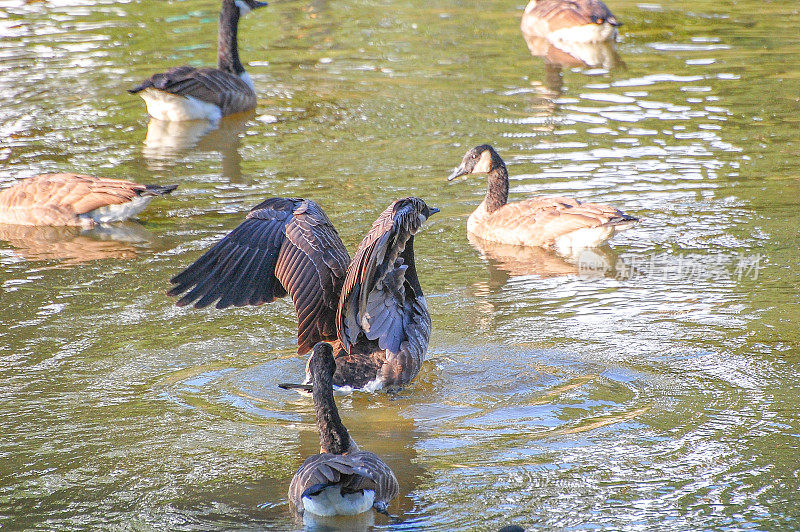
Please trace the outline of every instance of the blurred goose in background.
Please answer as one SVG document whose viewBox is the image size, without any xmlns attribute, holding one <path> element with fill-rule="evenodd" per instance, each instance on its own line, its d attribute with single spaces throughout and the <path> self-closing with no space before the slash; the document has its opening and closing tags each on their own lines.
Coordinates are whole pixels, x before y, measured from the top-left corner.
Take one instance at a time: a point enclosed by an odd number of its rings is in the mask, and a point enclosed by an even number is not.
<svg viewBox="0 0 800 532">
<path fill-rule="evenodd" d="M 245 221 L 185 270 L 170 280 L 175 285 L 167 294 L 174 296 L 187 292 L 177 303 L 180 307 L 192 303 L 198 309 L 217 301 L 216 308 L 262 304 L 287 295 L 292 298 L 298 317 L 298 354 L 308 353 L 317 342 L 332 342 L 336 355 L 336 370 L 332 382 L 338 387 L 370 391 L 406 385 L 418 374 L 426 352 L 432 324 L 416 271 L 413 245 L 415 233 L 437 209 L 428 207 L 423 200 L 411 197 L 394 201 L 377 219 L 360 245 L 352 262 L 336 230 L 320 206 L 311 200 L 292 198 L 270 198 L 252 209 Z M 313 377 L 307 365 L 305 384 L 286 384 L 281 387 L 309 390 Z"/>
<path fill-rule="evenodd" d="M 99 224 L 123 221 L 140 213 L 154 197 L 171 193 L 178 185 L 143 185 L 128 181 L 70 173 L 42 174 L 22 180 L 11 187 L 0 191 L 0 223 L 25 225 L 70 226 L 90 227 Z"/>
<path fill-rule="evenodd" d="M 599 42 L 609 40 L 614 40 L 617 36 L 618 21 L 605 4 L 599 0 L 530 0 L 524 11 L 521 22 L 521 30 L 525 35 L 542 37 L 551 41 L 590 42 Z"/>
<path fill-rule="evenodd" d="M 223 0 L 219 21 L 218 40 L 218 68 L 198 68 L 187 66 L 175 67 L 164 73 L 155 74 L 128 92 L 139 95 L 145 100 L 150 116 L 160 120 L 175 121 L 205 119 L 215 121 L 225 116 L 256 108 L 257 100 L 253 83 L 239 59 L 237 34 L 239 19 L 253 10 L 267 5 L 267 3 L 254 0 Z"/>
<path fill-rule="evenodd" d="M 313 383 L 313 397 L 320 442 L 320 454 L 308 457 L 299 468 L 291 482 L 288 495 L 291 504 L 299 514 L 309 513 L 320 516 L 357 515 L 374 508 L 385 514 L 389 502 L 399 494 L 399 487 L 395 476 L 389 467 L 375 454 L 361 450 L 351 438 L 340 417 L 334 398 L 333 381 L 337 366 L 331 345 L 320 341 L 315 345 L 308 363 Z"/>
<path fill-rule="evenodd" d="M 626 229 L 639 220 L 608 205 L 582 202 L 573 198 L 561 197 L 539 197 L 507 204 L 509 186 L 507 169 L 504 162 L 490 145 L 479 145 L 466 153 L 460 165 L 453 170 L 448 181 L 467 174 L 488 173 L 489 186 L 484 200 L 468 218 L 467 231 L 486 241 L 506 244 L 552 248 L 568 255 L 583 248 L 595 247 L 607 240 L 617 231 Z"/>
</svg>

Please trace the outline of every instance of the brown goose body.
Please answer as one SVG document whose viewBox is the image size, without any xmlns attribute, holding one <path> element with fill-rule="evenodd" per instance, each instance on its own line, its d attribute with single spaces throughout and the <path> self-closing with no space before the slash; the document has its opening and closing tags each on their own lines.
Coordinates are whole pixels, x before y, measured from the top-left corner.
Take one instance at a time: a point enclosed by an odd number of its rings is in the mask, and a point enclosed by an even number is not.
<svg viewBox="0 0 800 532">
<path fill-rule="evenodd" d="M 317 424 L 320 435 L 320 454 L 306 458 L 292 479 L 288 494 L 291 505 L 300 514 L 307 512 L 322 516 L 345 515 L 356 515 L 374 508 L 385 513 L 388 503 L 398 495 L 399 487 L 395 476 L 387 464 L 373 453 L 360 450 L 350 436 L 340 419 L 333 395 L 333 376 L 337 368 L 331 346 L 326 343 L 317 343 L 314 348 L 308 364 L 313 380 L 313 394 Z"/>
<path fill-rule="evenodd" d="M 486 241 L 514 245 L 551 248 L 566 252 L 573 250 L 598 246 L 610 238 L 616 231 L 627 229 L 638 220 L 609 205 L 584 202 L 569 197 L 539 197 L 508 204 L 508 173 L 504 162 L 490 145 L 481 145 L 468 151 L 459 167 L 454 170 L 449 179 L 472 173 L 488 173 L 489 185 L 485 199 L 470 216 L 467 223 L 468 232 Z"/>
<path fill-rule="evenodd" d="M 11 187 L 0 191 L 0 223 L 27 225 L 60 226 L 77 226 L 90 227 L 98 223 L 122 221 L 141 212 L 154 197 L 172 192 L 178 185 L 161 186 L 140 184 L 129 181 L 69 173 L 42 174 L 22 180 Z"/>
<path fill-rule="evenodd" d="M 539 36 L 553 41 L 590 42 L 599 42 L 616 39 L 619 22 L 616 18 L 601 0 L 530 0 L 524 11 L 521 22 L 521 30 L 527 36 Z"/>
<path fill-rule="evenodd" d="M 181 66 L 153 75 L 128 92 L 138 94 L 145 100 L 149 115 L 159 120 L 174 121 L 205 119 L 215 121 L 225 116 L 254 109 L 258 103 L 254 87 L 239 58 L 237 34 L 239 18 L 252 10 L 268 4 L 252 0 L 223 0 L 220 16 L 218 43 L 218 68 L 197 68 L 189 66 Z"/>
<path fill-rule="evenodd" d="M 310 200 L 291 198 L 271 198 L 254 208 L 245 221 L 184 271 L 173 278 L 170 296 L 186 293 L 177 303 L 181 306 L 193 303 L 195 307 L 203 307 L 217 301 L 217 308 L 265 303 L 288 294 L 294 302 L 298 317 L 298 354 L 307 354 L 318 341 L 332 342 L 336 355 L 336 371 L 332 382 L 339 387 L 372 391 L 385 387 L 403 386 L 417 376 L 426 352 L 431 329 L 430 318 L 415 267 L 413 245 L 414 235 L 428 216 L 436 212 L 418 198 L 406 198 L 394 202 L 380 215 L 360 245 L 352 262 L 332 223 L 319 205 Z M 312 382 L 311 371 L 306 367 L 306 383 Z"/>
</svg>

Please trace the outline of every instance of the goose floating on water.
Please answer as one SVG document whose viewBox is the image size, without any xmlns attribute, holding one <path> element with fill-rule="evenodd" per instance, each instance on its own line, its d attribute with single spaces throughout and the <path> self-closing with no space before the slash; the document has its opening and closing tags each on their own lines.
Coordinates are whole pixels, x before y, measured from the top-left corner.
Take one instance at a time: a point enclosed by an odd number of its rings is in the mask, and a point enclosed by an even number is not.
<svg viewBox="0 0 800 532">
<path fill-rule="evenodd" d="M 154 118 L 167 121 L 176 121 L 205 119 L 215 121 L 225 116 L 256 108 L 257 100 L 253 83 L 239 59 L 237 34 L 239 19 L 253 10 L 267 5 L 268 3 L 254 0 L 223 0 L 219 21 L 218 40 L 218 68 L 198 68 L 187 66 L 175 67 L 163 73 L 155 74 L 128 92 L 140 95 L 146 102 L 148 113 Z"/>
<path fill-rule="evenodd" d="M 395 476 L 387 464 L 373 453 L 360 450 L 349 434 L 340 417 L 335 403 L 332 384 L 337 367 L 330 344 L 322 342 L 315 345 L 308 363 L 313 382 L 313 398 L 320 441 L 320 454 L 311 456 L 304 461 L 292 479 L 288 494 L 291 505 L 301 514 L 309 513 L 321 516 L 348 515 L 358 515 L 373 508 L 385 514 L 388 503 L 398 495 L 399 487 Z"/>
<path fill-rule="evenodd" d="M 41 174 L 22 180 L 11 187 L 0 191 L 0 223 L 26 225 L 51 226 L 80 226 L 88 228 L 98 224 L 122 221 L 140 213 L 154 197 L 171 193 L 178 185 L 145 185 L 123 180 L 69 173 Z"/>
<path fill-rule="evenodd" d="M 479 145 L 466 153 L 460 165 L 453 170 L 448 181 L 467 174 L 487 173 L 489 185 L 484 200 L 468 218 L 467 231 L 486 241 L 506 244 L 552 248 L 565 253 L 571 253 L 579 249 L 595 247 L 609 239 L 616 232 L 628 228 L 639 220 L 609 205 L 583 202 L 569 197 L 538 197 L 507 204 L 509 186 L 507 169 L 504 162 L 490 145 Z"/>
<path fill-rule="evenodd" d="M 618 20 L 601 0 L 530 0 L 524 11 L 521 22 L 521 31 L 528 36 L 538 36 L 554 41 L 589 42 L 598 42 L 616 39 L 617 34 Z"/>
<path fill-rule="evenodd" d="M 408 384 L 418 373 L 426 353 L 432 324 L 416 271 L 413 244 L 415 235 L 427 218 L 438 211 L 418 198 L 410 197 L 395 201 L 379 216 L 359 246 L 352 261 L 336 230 L 320 206 L 311 200 L 295 198 L 270 198 L 252 209 L 246 220 L 185 270 L 170 280 L 175 285 L 167 294 L 174 296 L 187 292 L 177 303 L 180 307 L 192 303 L 199 309 L 216 302 L 216 308 L 262 304 L 287 295 L 292 298 L 298 315 L 298 354 L 307 354 L 318 341 L 332 342 L 336 355 L 336 370 L 332 382 L 338 387 L 371 391 Z M 307 365 L 305 385 L 285 385 L 307 390 L 314 379 Z"/>
</svg>

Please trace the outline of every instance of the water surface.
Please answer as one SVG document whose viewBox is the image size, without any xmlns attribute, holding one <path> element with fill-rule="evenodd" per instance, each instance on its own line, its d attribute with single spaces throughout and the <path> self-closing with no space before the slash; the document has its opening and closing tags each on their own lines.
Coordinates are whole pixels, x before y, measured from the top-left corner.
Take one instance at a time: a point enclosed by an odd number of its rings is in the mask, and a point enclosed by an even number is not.
<svg viewBox="0 0 800 532">
<path fill-rule="evenodd" d="M 649 3 L 618 0 L 610 6 L 625 23 L 616 52 L 593 65 L 563 64 L 532 54 L 517 27 L 523 3 L 277 1 L 243 21 L 240 52 L 258 89 L 259 105 L 254 115 L 225 121 L 217 128 L 149 123 L 142 102 L 124 91 L 152 72 L 180 64 L 214 64 L 217 3 L 213 1 L 141 2 L 61 0 L 45 2 L 6 1 L 0 8 L 0 185 L 48 171 L 76 171 L 181 187 L 115 232 L 3 228 L 0 237 L 0 524 L 10 530 L 100 528 L 168 529 L 297 528 L 285 498 L 292 473 L 318 446 L 311 402 L 274 386 L 302 374 L 305 361 L 295 353 L 296 320 L 290 302 L 222 311 L 178 309 L 164 293 L 170 279 L 267 196 L 304 196 L 321 203 L 352 253 L 370 224 L 391 200 L 414 194 L 441 209 L 417 240 L 418 266 L 434 323 L 428 360 L 416 382 L 395 396 L 358 394 L 339 400 L 343 418 L 358 444 L 383 456 L 398 475 L 402 493 L 376 527 L 439 530 L 495 529 L 512 522 L 529 528 L 682 530 L 798 528 L 799 358 L 798 116 L 798 11 L 792 3 L 684 1 Z M 466 218 L 485 192 L 485 180 L 474 176 L 448 185 L 444 179 L 469 147 L 491 142 L 509 164 L 512 200 L 535 194 L 568 194 L 614 204 L 643 221 L 590 256 L 569 259 L 552 254 L 483 247 L 465 235 Z"/>
</svg>

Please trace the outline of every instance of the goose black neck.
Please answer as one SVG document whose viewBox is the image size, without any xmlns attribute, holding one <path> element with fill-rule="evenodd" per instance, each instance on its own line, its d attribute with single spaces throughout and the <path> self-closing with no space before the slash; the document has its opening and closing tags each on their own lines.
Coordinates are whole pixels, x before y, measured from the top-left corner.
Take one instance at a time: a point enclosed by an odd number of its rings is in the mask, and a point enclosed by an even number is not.
<svg viewBox="0 0 800 532">
<path fill-rule="evenodd" d="M 508 178 L 508 173 L 504 161 L 495 153 L 493 153 L 491 170 L 488 174 L 488 188 L 485 199 L 485 206 L 488 212 L 491 213 L 499 209 L 507 203 L 509 187 Z"/>
<path fill-rule="evenodd" d="M 321 449 L 325 452 L 336 454 L 343 454 L 350 448 L 350 436 L 339 415 L 334 398 L 331 375 L 323 372 L 316 372 L 312 375 L 313 383 L 313 389 L 312 393 L 315 409 Z"/>
<path fill-rule="evenodd" d="M 414 244 L 414 235 L 411 235 L 406 243 L 403 251 L 400 256 L 404 259 L 404 264 L 408 266 L 408 267 L 405 273 L 405 280 L 409 284 L 416 294 L 418 296 L 423 295 L 415 267 L 415 259 L 413 246 Z"/>
<path fill-rule="evenodd" d="M 219 22 L 218 39 L 218 69 L 228 72 L 240 76 L 245 70 L 239 58 L 238 49 L 238 25 L 240 16 L 239 11 L 233 0 L 225 0 L 222 4 Z"/>
</svg>

